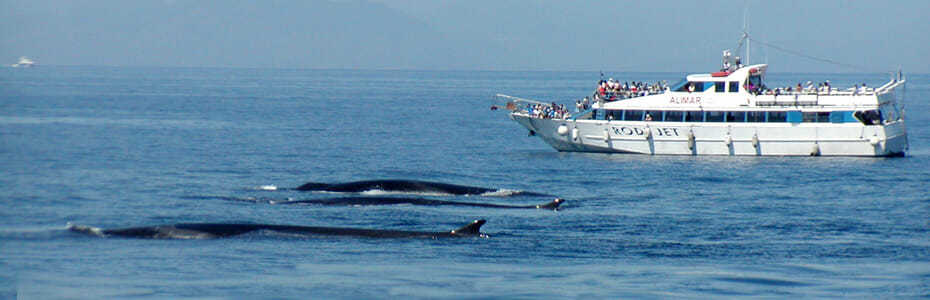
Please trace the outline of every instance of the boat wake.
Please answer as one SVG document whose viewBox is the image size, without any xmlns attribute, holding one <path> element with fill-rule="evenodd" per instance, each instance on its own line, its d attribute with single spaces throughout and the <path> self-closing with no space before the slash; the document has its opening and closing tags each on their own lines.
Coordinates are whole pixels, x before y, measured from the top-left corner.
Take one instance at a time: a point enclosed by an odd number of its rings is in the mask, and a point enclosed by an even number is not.
<svg viewBox="0 0 930 300">
<path fill-rule="evenodd" d="M 278 190 L 277 186 L 273 185 L 262 185 L 255 188 L 257 190 L 270 191 L 274 191 Z"/>
<path fill-rule="evenodd" d="M 490 197 L 506 197 L 520 195 L 533 195 L 533 193 L 527 193 L 523 191 L 518 190 L 504 189 L 499 189 L 499 190 L 483 193 L 482 192 L 481 196 Z"/>
</svg>

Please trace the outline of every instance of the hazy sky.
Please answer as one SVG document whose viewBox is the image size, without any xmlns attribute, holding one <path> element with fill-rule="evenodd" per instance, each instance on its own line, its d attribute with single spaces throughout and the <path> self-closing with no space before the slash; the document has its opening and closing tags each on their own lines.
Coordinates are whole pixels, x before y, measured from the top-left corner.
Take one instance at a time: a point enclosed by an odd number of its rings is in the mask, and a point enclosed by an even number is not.
<svg viewBox="0 0 930 300">
<path fill-rule="evenodd" d="M 0 0 L 0 64 L 12 64 L 21 56 L 29 56 L 41 64 L 54 65 L 266 67 L 297 68 L 467 70 L 650 71 L 708 71 L 718 67 L 722 50 L 736 47 L 745 19 L 752 38 L 786 49 L 855 66 L 839 66 L 789 54 L 752 42 L 750 61 L 771 63 L 770 72 L 854 72 L 894 70 L 899 66 L 909 73 L 930 73 L 930 1 L 627 1 L 605 0 L 586 1 L 436 0 L 263 0 L 259 1 L 113 0 Z"/>
</svg>

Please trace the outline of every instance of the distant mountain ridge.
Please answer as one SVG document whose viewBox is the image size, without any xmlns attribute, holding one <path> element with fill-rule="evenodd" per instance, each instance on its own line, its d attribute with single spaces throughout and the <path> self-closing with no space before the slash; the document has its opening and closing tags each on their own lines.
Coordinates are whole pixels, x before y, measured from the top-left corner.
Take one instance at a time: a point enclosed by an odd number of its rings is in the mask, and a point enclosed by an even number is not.
<svg viewBox="0 0 930 300">
<path fill-rule="evenodd" d="M 48 64 L 81 64 L 131 66 L 199 66 L 402 69 L 489 69 L 505 62 L 495 60 L 502 48 L 495 49 L 488 41 L 469 41 L 439 33 L 425 23 L 380 4 L 366 1 L 299 1 L 295 0 L 245 1 L 79 1 L 66 2 L 40 0 L 27 3 L 2 3 L 0 17 L 12 19 L 15 25 L 2 28 L 0 57 L 28 55 L 39 58 Z"/>
</svg>

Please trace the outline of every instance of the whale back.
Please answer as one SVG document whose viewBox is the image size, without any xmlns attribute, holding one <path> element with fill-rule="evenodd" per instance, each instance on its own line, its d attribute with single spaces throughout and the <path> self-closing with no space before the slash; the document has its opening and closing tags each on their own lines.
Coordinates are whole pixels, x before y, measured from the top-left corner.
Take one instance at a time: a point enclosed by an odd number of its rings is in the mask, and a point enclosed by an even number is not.
<svg viewBox="0 0 930 300">
<path fill-rule="evenodd" d="M 312 182 L 308 182 L 296 188 L 297 190 L 304 191 L 320 191 L 328 189 L 330 185 L 331 184 Z"/>
<path fill-rule="evenodd" d="M 307 191 L 351 192 L 355 193 L 378 190 L 388 192 L 423 193 L 431 193 L 461 195 L 479 195 L 485 193 L 497 191 L 493 189 L 434 182 L 414 180 L 367 180 L 365 181 L 358 181 L 332 184 L 312 182 L 308 182 L 296 188 L 296 190 Z"/>
<path fill-rule="evenodd" d="M 349 236 L 385 238 L 429 238 L 483 236 L 480 232 L 480 228 L 486 221 L 481 219 L 455 230 L 442 232 L 429 232 L 394 230 L 333 227 L 301 226 L 291 225 L 253 224 L 232 223 L 228 224 L 214 223 L 187 223 L 168 225 L 123 228 L 117 229 L 103 229 L 87 226 L 69 224 L 68 229 L 75 232 L 102 237 L 111 237 L 109 236 L 155 239 L 208 239 L 234 236 L 258 230 L 265 230 L 310 236 L 312 235 Z"/>
</svg>

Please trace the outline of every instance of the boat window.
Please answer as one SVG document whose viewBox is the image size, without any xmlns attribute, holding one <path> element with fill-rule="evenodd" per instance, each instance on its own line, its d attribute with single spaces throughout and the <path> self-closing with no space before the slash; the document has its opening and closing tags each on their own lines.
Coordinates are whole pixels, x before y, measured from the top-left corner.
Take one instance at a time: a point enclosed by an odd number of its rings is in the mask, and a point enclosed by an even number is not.
<svg viewBox="0 0 930 300">
<path fill-rule="evenodd" d="M 815 112 L 803 112 L 802 115 L 802 121 L 805 122 L 817 122 L 817 113 Z"/>
<path fill-rule="evenodd" d="M 869 110 L 865 111 L 856 111 L 853 115 L 865 125 L 880 125 L 883 121 L 883 119 L 880 111 L 876 110 Z"/>
<path fill-rule="evenodd" d="M 705 118 L 705 122 L 723 122 L 724 120 L 724 112 L 720 111 L 707 111 L 706 114 Z"/>
<path fill-rule="evenodd" d="M 720 93 L 726 92 L 725 91 L 725 82 L 714 82 L 715 92 Z"/>
<path fill-rule="evenodd" d="M 768 112 L 767 122 L 787 122 L 787 112 L 779 111 L 772 111 Z"/>
<path fill-rule="evenodd" d="M 761 80 L 758 79 L 761 77 L 756 76 L 752 76 L 747 82 L 744 86 L 744 88 L 748 93 L 757 94 L 761 89 Z M 757 80 L 752 80 L 755 78 Z"/>
<path fill-rule="evenodd" d="M 857 120 L 852 116 L 852 112 L 850 111 L 834 111 L 829 113 L 829 118 L 831 123 L 837 123 L 856 122 Z"/>
<path fill-rule="evenodd" d="M 714 83 L 715 82 L 704 82 L 704 89 L 702 90 L 706 91 L 710 90 L 710 88 L 715 86 Z"/>
<path fill-rule="evenodd" d="M 830 112 L 804 112 L 802 115 L 802 121 L 805 122 L 830 122 Z"/>
<path fill-rule="evenodd" d="M 731 111 L 726 113 L 726 122 L 745 122 L 746 112 L 744 111 Z"/>
<path fill-rule="evenodd" d="M 643 120 L 648 121 L 660 121 L 662 118 L 662 111 L 645 111 L 644 115 Z"/>
<path fill-rule="evenodd" d="M 680 122 L 683 120 L 684 112 L 680 111 L 666 111 L 664 121 L 673 122 Z"/>
<path fill-rule="evenodd" d="M 751 75 L 748 80 L 749 86 L 752 88 L 749 90 L 756 90 L 761 88 L 762 84 L 762 77 L 759 75 Z"/>
<path fill-rule="evenodd" d="M 687 82 L 677 89 L 674 91 L 687 92 L 691 91 L 696 92 L 703 92 L 707 86 L 708 85 L 710 85 L 710 83 L 700 82 L 689 82 L 691 81 Z"/>
<path fill-rule="evenodd" d="M 817 112 L 817 117 L 816 122 L 830 122 L 830 112 Z"/>
<path fill-rule="evenodd" d="M 624 120 L 629 121 L 641 121 L 643 118 L 643 111 L 639 110 L 625 110 L 624 113 Z"/>
<path fill-rule="evenodd" d="M 608 110 L 607 120 L 622 120 L 623 115 L 623 111 L 621 110 Z"/>
<path fill-rule="evenodd" d="M 900 114 L 899 114 L 896 106 L 888 103 L 880 105 L 880 110 L 883 117 L 883 119 L 892 120 L 896 120 L 898 119 Z"/>
<path fill-rule="evenodd" d="M 735 81 L 731 82 L 729 82 L 729 91 L 730 93 L 734 93 L 738 92 L 739 84 L 739 82 Z"/>
<path fill-rule="evenodd" d="M 685 114 L 685 121 L 688 122 L 703 122 L 703 111 L 687 111 Z"/>
<path fill-rule="evenodd" d="M 747 112 L 747 122 L 765 122 L 765 112 L 763 111 L 750 111 L 752 112 Z"/>
<path fill-rule="evenodd" d="M 786 111 L 787 118 L 787 122 L 795 123 L 799 123 L 802 122 L 802 112 L 800 111 L 788 111 L 787 113 Z"/>
</svg>

